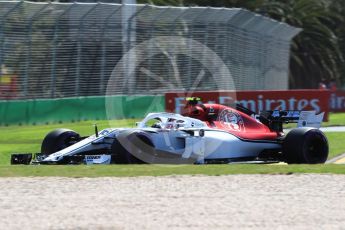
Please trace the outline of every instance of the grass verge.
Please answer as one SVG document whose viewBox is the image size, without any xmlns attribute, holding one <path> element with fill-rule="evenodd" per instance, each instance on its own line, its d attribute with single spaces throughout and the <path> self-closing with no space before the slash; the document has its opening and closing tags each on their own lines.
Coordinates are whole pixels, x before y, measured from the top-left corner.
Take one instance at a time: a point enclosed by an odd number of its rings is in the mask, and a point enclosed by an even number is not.
<svg viewBox="0 0 345 230">
<path fill-rule="evenodd" d="M 330 113 L 329 116 L 329 120 L 328 122 L 324 122 L 322 125 L 323 127 L 332 126 L 345 126 L 345 113 Z"/>
<path fill-rule="evenodd" d="M 239 174 L 282 174 L 305 173 L 322 173 L 345 174 L 345 165 L 262 165 L 258 165 L 239 164 L 235 165 L 155 165 L 104 165 L 88 166 L 84 165 L 72 166 L 35 166 L 31 165 L 27 166 L 0 166 L 0 177 L 14 177 L 49 176 L 72 177 L 76 178 L 81 177 L 122 177 L 145 176 L 156 176 L 179 175 L 208 175 L 213 176 Z"/>
</svg>

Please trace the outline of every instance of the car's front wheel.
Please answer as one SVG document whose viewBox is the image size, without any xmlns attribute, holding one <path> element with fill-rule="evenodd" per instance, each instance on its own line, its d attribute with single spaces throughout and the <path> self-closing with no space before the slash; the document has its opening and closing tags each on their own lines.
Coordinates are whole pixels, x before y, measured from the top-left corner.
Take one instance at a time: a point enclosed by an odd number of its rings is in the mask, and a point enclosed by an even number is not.
<svg viewBox="0 0 345 230">
<path fill-rule="evenodd" d="M 80 135 L 74 131 L 73 130 L 65 129 L 56 129 L 47 134 L 45 138 L 43 140 L 41 147 L 41 153 L 49 155 L 50 154 L 54 153 L 63 149 L 69 146 L 70 146 L 80 140 Z"/>
</svg>

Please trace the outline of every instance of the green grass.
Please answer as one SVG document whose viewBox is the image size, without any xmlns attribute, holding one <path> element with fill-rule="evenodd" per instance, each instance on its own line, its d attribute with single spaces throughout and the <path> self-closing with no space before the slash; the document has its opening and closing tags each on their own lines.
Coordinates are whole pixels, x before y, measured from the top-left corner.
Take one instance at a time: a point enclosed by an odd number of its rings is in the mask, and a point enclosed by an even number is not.
<svg viewBox="0 0 345 230">
<path fill-rule="evenodd" d="M 114 177 L 151 176 L 182 175 L 209 175 L 213 176 L 237 174 L 281 174 L 304 173 L 324 173 L 345 174 L 345 165 L 333 165 L 329 164 L 325 165 L 260 165 L 238 164 L 236 165 L 105 165 L 89 166 L 85 165 L 71 166 L 35 166 L 31 165 L 27 166 L 0 166 L 0 177 L 8 177 L 43 176 L 81 177 L 102 177 L 109 176 Z"/>
<path fill-rule="evenodd" d="M 330 113 L 329 117 L 329 121 L 327 122 L 325 122 L 321 125 L 325 127 L 328 126 L 345 126 L 345 113 Z"/>
<path fill-rule="evenodd" d="M 343 153 L 345 153 L 345 133 L 341 132 L 328 132 L 324 134 L 326 134 L 329 144 L 329 154 L 328 159 L 334 158 L 334 157 Z"/>
</svg>

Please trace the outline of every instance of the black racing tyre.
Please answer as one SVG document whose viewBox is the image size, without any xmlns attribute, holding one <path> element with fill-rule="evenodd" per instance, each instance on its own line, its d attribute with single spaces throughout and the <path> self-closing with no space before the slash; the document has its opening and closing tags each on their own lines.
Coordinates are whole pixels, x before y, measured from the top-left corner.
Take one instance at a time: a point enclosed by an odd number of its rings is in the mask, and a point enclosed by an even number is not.
<svg viewBox="0 0 345 230">
<path fill-rule="evenodd" d="M 111 155 L 112 153 L 111 163 L 120 164 L 129 164 L 130 162 L 130 155 L 128 152 L 121 144 L 117 139 L 115 139 L 112 144 L 111 147 Z"/>
<path fill-rule="evenodd" d="M 298 128 L 290 130 L 284 140 L 283 145 L 283 153 L 286 159 L 286 162 L 290 164 L 316 164 L 323 163 L 327 160 L 329 148 L 327 139 L 323 132 L 318 129 L 312 128 Z"/>
<path fill-rule="evenodd" d="M 152 141 L 144 134 L 141 132 L 131 132 L 133 133 L 128 133 L 120 134 L 117 139 L 114 140 L 112 145 L 111 147 L 112 159 L 112 163 L 121 164 L 145 164 L 146 162 L 141 159 L 139 158 L 141 157 L 136 157 L 134 152 L 139 152 L 137 151 L 148 149 L 152 149 L 153 145 Z M 121 141 L 117 140 L 121 138 Z"/>
<path fill-rule="evenodd" d="M 65 129 L 56 129 L 47 134 L 45 138 L 43 140 L 41 147 L 41 153 L 46 154 L 51 154 L 55 152 L 59 151 L 75 143 L 80 139 L 80 135 L 74 131 L 73 130 Z"/>
</svg>

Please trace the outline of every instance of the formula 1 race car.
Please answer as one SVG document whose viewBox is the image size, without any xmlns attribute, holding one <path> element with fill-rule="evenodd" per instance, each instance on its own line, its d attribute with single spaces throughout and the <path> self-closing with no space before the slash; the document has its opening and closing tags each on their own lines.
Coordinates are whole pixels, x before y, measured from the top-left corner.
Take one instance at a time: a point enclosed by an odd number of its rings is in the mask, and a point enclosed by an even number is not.
<svg viewBox="0 0 345 230">
<path fill-rule="evenodd" d="M 57 129 L 47 134 L 42 143 L 41 152 L 33 157 L 32 154 L 11 154 L 11 164 L 77 164 L 81 163 L 92 164 L 106 164 L 113 163 L 117 164 L 144 163 L 167 164 L 183 164 L 236 163 L 240 162 L 253 163 L 264 163 L 279 162 L 311 164 L 324 163 L 328 156 L 328 142 L 325 136 L 318 128 L 323 118 L 323 114 L 316 115 L 314 111 L 265 111 L 257 114 L 238 104 L 232 107 L 216 104 L 201 104 L 198 98 L 190 98 L 182 115 L 171 113 L 150 113 L 134 128 L 108 128 L 98 132 L 96 125 L 94 135 L 82 137 L 77 133 L 68 129 Z M 298 127 L 290 130 L 286 135 L 283 129 L 283 123 L 298 123 Z"/>
</svg>

